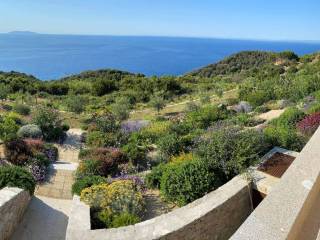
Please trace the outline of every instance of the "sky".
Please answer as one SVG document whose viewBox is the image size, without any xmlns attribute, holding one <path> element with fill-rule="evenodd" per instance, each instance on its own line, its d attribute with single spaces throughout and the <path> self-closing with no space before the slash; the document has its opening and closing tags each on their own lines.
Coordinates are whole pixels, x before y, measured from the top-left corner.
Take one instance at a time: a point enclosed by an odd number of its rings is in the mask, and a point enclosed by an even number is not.
<svg viewBox="0 0 320 240">
<path fill-rule="evenodd" d="M 0 0 L 0 32 L 21 31 L 32 31 L 41 33 L 101 35 L 132 35 L 155 36 L 175 36 L 250 39 L 279 40 L 320 40 L 320 0 Z"/>
</svg>

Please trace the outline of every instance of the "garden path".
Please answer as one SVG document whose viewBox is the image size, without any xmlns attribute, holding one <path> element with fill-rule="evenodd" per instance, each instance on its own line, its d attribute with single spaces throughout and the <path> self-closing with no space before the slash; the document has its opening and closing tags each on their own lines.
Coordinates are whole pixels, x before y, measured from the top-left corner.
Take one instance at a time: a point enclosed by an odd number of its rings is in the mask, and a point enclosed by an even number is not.
<svg viewBox="0 0 320 240">
<path fill-rule="evenodd" d="M 73 182 L 73 174 L 77 167 L 78 163 L 78 156 L 81 146 L 81 137 L 82 131 L 79 129 L 70 129 L 67 133 L 67 137 L 63 144 L 57 145 L 59 152 L 59 161 L 51 165 L 47 180 L 42 184 L 36 187 L 35 195 L 33 197 L 20 225 L 17 228 L 11 240 L 40 240 L 44 239 L 49 240 L 61 240 L 65 239 L 67 225 L 72 203 L 71 187 Z"/>
<path fill-rule="evenodd" d="M 280 109 L 278 110 L 271 110 L 265 113 L 260 114 L 258 117 L 258 118 L 268 121 L 270 121 L 276 118 L 280 117 L 280 115 L 286 110 L 284 109 Z"/>
<path fill-rule="evenodd" d="M 265 122 L 254 127 L 251 127 L 249 128 L 262 129 L 267 126 L 267 123 L 274 119 L 275 119 L 281 116 L 283 112 L 287 109 L 280 109 L 278 110 L 271 110 L 265 113 L 259 114 L 261 115 L 256 116 L 257 119 L 261 119 L 265 120 Z"/>
</svg>

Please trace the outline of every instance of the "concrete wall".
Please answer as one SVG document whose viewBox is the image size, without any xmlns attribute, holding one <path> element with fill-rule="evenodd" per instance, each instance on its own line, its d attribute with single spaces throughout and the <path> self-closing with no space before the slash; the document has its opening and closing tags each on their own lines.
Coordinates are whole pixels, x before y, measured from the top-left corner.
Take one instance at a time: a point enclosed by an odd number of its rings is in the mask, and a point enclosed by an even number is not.
<svg viewBox="0 0 320 240">
<path fill-rule="evenodd" d="M 15 229 L 19 224 L 27 207 L 29 203 L 31 198 L 28 192 L 18 188 L 4 188 L 0 190 L 0 240 L 6 240 L 10 238 Z"/>
<path fill-rule="evenodd" d="M 320 127 L 282 177 L 278 184 L 274 187 L 270 193 L 255 210 L 231 238 L 233 240 L 286 240 L 284 239 L 311 240 L 316 239 L 320 236 L 319 232 L 320 226 Z"/>
<path fill-rule="evenodd" d="M 79 239 L 86 240 L 101 240 L 105 239 L 112 240 L 133 240 L 155 239 L 178 240 L 199 239 L 203 240 L 210 239 L 228 239 L 246 219 L 252 210 L 248 185 L 246 181 L 240 177 L 236 177 L 218 189 L 214 191 L 186 206 L 150 220 L 131 226 L 114 229 L 90 230 L 90 218 L 89 207 L 79 201 L 79 197 L 74 197 L 74 202 L 67 229 L 67 240 L 75 240 Z"/>
</svg>

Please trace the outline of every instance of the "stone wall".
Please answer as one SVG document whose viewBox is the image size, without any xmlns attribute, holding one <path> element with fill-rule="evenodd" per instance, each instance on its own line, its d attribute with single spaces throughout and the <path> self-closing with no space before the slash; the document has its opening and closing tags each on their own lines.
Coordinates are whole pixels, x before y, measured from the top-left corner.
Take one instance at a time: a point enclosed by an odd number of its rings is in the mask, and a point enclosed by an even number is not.
<svg viewBox="0 0 320 240">
<path fill-rule="evenodd" d="M 0 240 L 8 240 L 16 228 L 19 224 L 27 207 L 29 203 L 31 198 L 28 192 L 18 188 L 4 188 L 0 190 Z"/>
<path fill-rule="evenodd" d="M 320 239 L 320 209 L 319 205 L 320 201 L 320 128 L 319 128 L 281 178 L 279 182 L 232 237 L 232 240 L 308 240 Z"/>
<path fill-rule="evenodd" d="M 202 239 L 200 240 L 213 239 L 228 239 L 246 219 L 252 210 L 249 189 L 247 181 L 238 176 L 233 179 L 218 189 L 195 201 L 183 207 L 153 219 L 131 226 L 114 229 L 90 230 L 90 219 L 89 207 L 79 201 L 79 197 L 74 197 L 74 202 L 72 211 L 69 220 L 67 232 L 67 240 L 74 240 L 78 239 L 89 240 L 102 240 L 106 239 L 111 240 L 132 240 L 155 239 L 178 240 L 183 239 L 188 240 Z"/>
</svg>

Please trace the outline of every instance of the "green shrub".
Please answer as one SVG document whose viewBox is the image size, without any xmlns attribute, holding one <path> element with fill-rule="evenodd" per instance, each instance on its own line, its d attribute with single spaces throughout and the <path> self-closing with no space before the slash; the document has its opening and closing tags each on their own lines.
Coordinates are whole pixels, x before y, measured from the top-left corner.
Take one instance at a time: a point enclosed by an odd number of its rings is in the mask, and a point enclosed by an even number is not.
<svg viewBox="0 0 320 240">
<path fill-rule="evenodd" d="M 28 124 L 28 125 L 23 126 L 19 129 L 18 134 L 17 132 L 18 137 L 22 138 L 26 138 L 41 139 L 43 135 L 41 129 L 36 125 L 32 124 Z"/>
<path fill-rule="evenodd" d="M 267 140 L 272 146 L 276 146 L 284 148 L 291 150 L 298 151 L 302 150 L 307 140 L 302 137 L 303 136 L 298 135 L 295 128 L 288 126 L 274 126 L 272 125 L 267 127 L 264 131 Z"/>
<path fill-rule="evenodd" d="M 291 107 L 286 110 L 285 111 L 279 118 L 275 119 L 270 122 L 270 125 L 277 126 L 290 126 L 294 127 L 298 121 L 302 120 L 304 118 L 305 114 L 300 110 L 295 107 Z"/>
<path fill-rule="evenodd" d="M 22 118 L 20 114 L 13 112 L 9 112 L 9 113 L 5 115 L 5 118 L 7 118 L 12 120 L 16 123 L 14 124 L 20 125 L 20 126 L 24 124 L 24 120 Z"/>
<path fill-rule="evenodd" d="M 69 111 L 72 112 L 79 114 L 83 112 L 84 111 L 87 104 L 88 104 L 88 100 L 85 96 L 77 95 L 78 96 L 73 95 L 75 96 L 70 96 L 64 101 L 66 101 L 66 105 Z"/>
<path fill-rule="evenodd" d="M 192 101 L 190 103 L 189 101 L 186 105 L 186 112 L 191 112 L 199 110 L 200 106 L 199 108 L 199 105 Z"/>
<path fill-rule="evenodd" d="M 142 140 L 145 143 L 154 143 L 161 137 L 165 136 L 170 126 L 170 122 L 168 121 L 158 120 L 160 121 L 154 121 L 147 127 L 144 128 L 139 132 L 136 134 L 140 135 L 135 137 L 138 138 L 141 144 Z"/>
<path fill-rule="evenodd" d="M 80 149 L 78 157 L 80 158 L 78 159 L 82 159 L 82 160 L 88 157 L 88 155 L 89 157 L 91 153 L 91 149 L 82 149 L 84 148 Z"/>
<path fill-rule="evenodd" d="M 116 117 L 118 120 L 122 121 L 128 119 L 130 113 L 131 105 L 131 104 L 128 98 L 123 97 L 118 99 L 117 99 L 115 103 L 111 105 L 112 111 L 112 112 Z"/>
<path fill-rule="evenodd" d="M 0 139 L 6 142 L 9 141 L 14 140 L 17 136 L 17 132 L 19 128 L 19 127 L 15 121 L 8 115 L 4 117 L 1 117 L 0 115 Z"/>
<path fill-rule="evenodd" d="M 114 217 L 113 218 L 110 226 L 107 226 L 111 228 L 116 228 L 126 226 L 133 225 L 140 222 L 142 220 L 136 215 L 132 214 L 125 212 L 126 213 L 121 213 L 121 214 Z"/>
<path fill-rule="evenodd" d="M 122 133 L 121 131 L 111 132 L 104 132 L 95 130 L 93 131 L 89 131 L 89 132 L 86 136 L 86 142 L 88 146 L 93 147 L 118 147 L 127 142 L 127 135 Z"/>
<path fill-rule="evenodd" d="M 237 125 L 241 126 L 252 127 L 257 125 L 263 122 L 265 120 L 260 120 L 256 119 L 253 117 L 247 114 L 243 113 L 241 113 L 231 119 L 232 122 Z"/>
<path fill-rule="evenodd" d="M 316 103 L 316 104 L 311 105 L 309 109 L 307 110 L 307 114 L 313 114 L 319 112 L 320 112 L 320 103 Z"/>
<path fill-rule="evenodd" d="M 192 125 L 185 121 L 181 122 L 174 122 L 170 125 L 169 130 L 169 132 L 175 133 L 180 136 L 182 135 L 186 135 L 190 133 L 193 129 Z"/>
<path fill-rule="evenodd" d="M 107 137 L 105 133 L 98 131 L 93 131 L 88 133 L 86 138 L 86 142 L 88 146 L 97 147 L 101 147 L 105 146 Z"/>
<path fill-rule="evenodd" d="M 29 115 L 31 111 L 31 108 L 28 106 L 24 104 L 16 104 L 13 106 L 13 110 L 18 113 L 25 116 Z"/>
<path fill-rule="evenodd" d="M 269 146 L 263 134 L 254 130 L 241 131 L 239 128 L 229 127 L 210 133 L 204 140 L 200 141 L 196 150 L 202 161 L 204 161 L 215 174 L 215 176 L 223 182 L 225 182 L 243 171 L 248 167 L 256 163 L 260 158 L 268 149 Z"/>
<path fill-rule="evenodd" d="M 102 209 L 104 210 L 96 211 L 91 211 L 94 213 L 90 215 L 94 218 L 92 220 L 94 229 L 109 228 L 116 228 L 126 226 L 133 225 L 141 221 L 141 220 L 138 215 L 137 217 L 136 215 L 125 212 L 118 215 L 114 215 L 107 209 Z"/>
<path fill-rule="evenodd" d="M 165 164 L 162 163 L 157 166 L 152 168 L 151 172 L 148 174 L 146 176 L 145 180 L 148 187 L 154 189 L 154 188 L 158 189 L 160 188 L 161 180 L 162 177 L 166 168 L 169 165 Z"/>
<path fill-rule="evenodd" d="M 264 113 L 269 111 L 270 110 L 267 106 L 263 105 L 259 106 L 255 108 L 255 112 L 260 113 Z"/>
<path fill-rule="evenodd" d="M 186 122 L 190 124 L 192 124 L 191 125 L 193 129 L 198 128 L 204 129 L 208 127 L 214 122 L 216 121 L 225 119 L 228 115 L 228 114 L 227 110 L 223 109 L 219 109 L 217 106 L 213 106 L 209 105 L 204 107 L 203 107 L 196 111 L 187 113 L 186 118 Z"/>
<path fill-rule="evenodd" d="M 110 184 L 106 184 L 94 185 L 89 188 L 85 188 L 81 193 L 81 200 L 90 205 L 91 207 L 110 211 L 112 215 L 118 215 L 125 212 L 139 216 L 143 215 L 145 204 L 142 195 L 136 188 L 135 184 L 130 180 L 123 180 L 119 181 L 116 181 Z"/>
<path fill-rule="evenodd" d="M 11 111 L 13 108 L 11 105 L 7 104 L 1 104 L 1 108 L 6 111 Z"/>
<path fill-rule="evenodd" d="M 33 195 L 35 188 L 35 182 L 32 175 L 25 169 L 21 167 L 15 166 L 2 166 L 4 167 L 0 167 L 0 189 L 6 187 L 16 187 L 21 188 L 27 191 L 32 195 Z"/>
<path fill-rule="evenodd" d="M 171 201 L 181 206 L 185 205 L 203 196 L 210 191 L 221 185 L 220 184 L 219 180 L 215 177 L 214 173 L 210 172 L 208 166 L 201 161 L 197 160 L 192 160 L 194 161 L 189 161 L 178 164 L 169 164 L 166 169 L 161 179 L 161 187 L 160 187 L 162 195 L 169 201 Z"/>
<path fill-rule="evenodd" d="M 63 123 L 61 127 L 63 131 L 67 132 L 70 128 L 71 127 L 67 124 L 65 123 Z"/>
<path fill-rule="evenodd" d="M 174 134 L 168 134 L 158 140 L 157 145 L 162 155 L 168 157 L 175 155 L 177 155 L 184 150 L 184 146 L 182 141 L 180 137 L 176 134 L 172 133 Z"/>
<path fill-rule="evenodd" d="M 120 128 L 121 127 L 119 122 L 117 121 L 116 116 L 109 112 L 107 113 L 106 113 L 102 116 L 95 117 L 93 120 L 93 121 L 96 125 L 97 129 L 98 130 L 104 133 L 113 133 L 117 132 Z"/>
<path fill-rule="evenodd" d="M 49 141 L 54 140 L 58 140 L 62 138 L 63 136 L 63 131 L 61 125 L 61 121 L 59 112 L 52 108 L 42 106 L 37 108 L 36 112 L 34 113 L 33 120 L 34 124 L 38 125 L 43 133 L 44 139 Z"/>
<path fill-rule="evenodd" d="M 305 114 L 301 111 L 294 107 L 290 107 L 280 117 L 276 119 L 271 121 L 269 125 L 264 131 L 267 140 L 272 146 L 276 146 L 286 148 L 290 150 L 294 150 L 299 151 L 302 149 L 305 144 L 306 140 L 301 136 L 297 134 L 296 127 L 297 122 L 304 118 Z"/>
<path fill-rule="evenodd" d="M 72 193 L 75 194 L 80 195 L 82 190 L 86 188 L 93 186 L 91 185 L 96 185 L 104 183 L 108 182 L 107 181 L 107 179 L 103 177 L 99 176 L 86 176 L 86 177 L 79 179 L 76 180 L 72 186 Z"/>
<path fill-rule="evenodd" d="M 84 178 L 82 177 L 97 175 L 102 175 L 101 169 L 102 163 L 101 161 L 97 160 L 83 160 L 85 161 L 81 161 L 77 169 L 76 174 L 76 178 L 79 179 Z"/>
<path fill-rule="evenodd" d="M 135 142 L 130 141 L 130 142 L 122 147 L 122 149 L 127 156 L 131 163 L 135 166 L 137 166 L 146 167 L 147 163 L 147 158 L 146 154 L 147 152 L 147 148 L 144 146 L 139 145 L 134 143 Z"/>
</svg>

